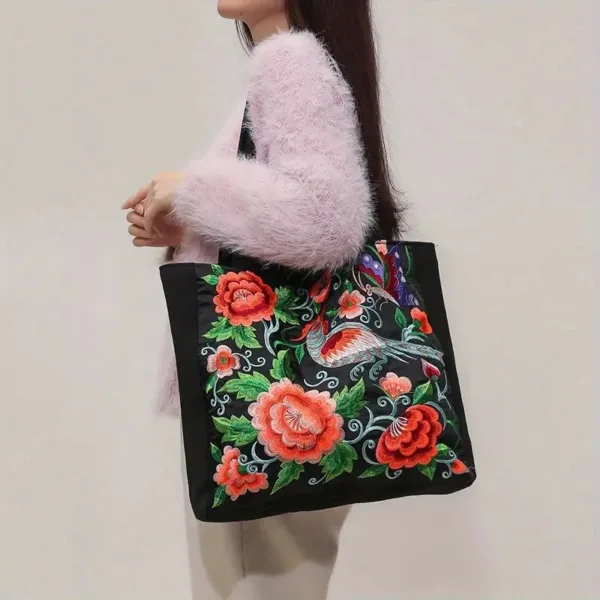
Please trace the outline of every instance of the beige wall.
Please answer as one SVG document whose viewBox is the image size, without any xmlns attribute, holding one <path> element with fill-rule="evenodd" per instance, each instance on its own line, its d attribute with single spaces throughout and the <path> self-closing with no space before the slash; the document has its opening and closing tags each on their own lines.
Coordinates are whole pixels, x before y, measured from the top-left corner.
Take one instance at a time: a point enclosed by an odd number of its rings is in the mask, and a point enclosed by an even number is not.
<svg viewBox="0 0 600 600">
<path fill-rule="evenodd" d="M 597 52 L 593 0 L 376 0 L 385 57 L 386 108 L 395 164 L 413 207 L 414 235 L 438 242 L 445 287 L 480 474 L 478 485 L 463 494 L 443 499 L 410 499 L 353 509 L 345 525 L 329 598 L 343 600 L 586 600 L 597 597 L 592 568 L 594 505 L 592 479 L 598 475 L 593 408 L 597 400 L 592 353 L 592 198 L 599 190 L 592 171 L 598 156 L 598 91 L 592 63 Z M 178 423 L 157 419 L 151 410 L 157 347 L 163 330 L 164 309 L 153 255 L 131 249 L 117 205 L 155 171 L 175 167 L 209 140 L 241 88 L 243 61 L 230 26 L 214 17 L 214 2 L 178 0 L 80 2 L 73 0 L 0 0 L 0 600 L 191 600 Z"/>
</svg>

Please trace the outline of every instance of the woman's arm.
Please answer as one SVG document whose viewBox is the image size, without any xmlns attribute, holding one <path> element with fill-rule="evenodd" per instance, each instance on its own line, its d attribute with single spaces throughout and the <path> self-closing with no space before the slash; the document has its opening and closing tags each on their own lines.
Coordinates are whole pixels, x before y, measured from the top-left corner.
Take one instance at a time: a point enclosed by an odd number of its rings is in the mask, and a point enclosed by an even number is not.
<svg viewBox="0 0 600 600">
<path fill-rule="evenodd" d="M 314 36 L 303 33 L 285 33 L 263 42 L 256 50 L 252 59 L 249 95 L 250 116 L 258 157 L 252 160 L 222 156 L 199 161 L 191 165 L 176 193 L 174 215 L 183 225 L 206 240 L 262 260 L 297 268 L 318 269 L 338 267 L 357 255 L 371 226 L 373 213 L 352 95 L 347 85 L 333 67 L 328 56 Z"/>
</svg>

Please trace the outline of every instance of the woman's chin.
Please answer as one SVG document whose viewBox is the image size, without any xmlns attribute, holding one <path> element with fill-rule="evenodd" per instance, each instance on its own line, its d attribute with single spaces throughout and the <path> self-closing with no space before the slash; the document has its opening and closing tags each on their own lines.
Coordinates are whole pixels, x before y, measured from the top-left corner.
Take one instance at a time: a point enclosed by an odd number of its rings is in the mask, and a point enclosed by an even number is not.
<svg viewBox="0 0 600 600">
<path fill-rule="evenodd" d="M 218 0 L 217 5 L 217 11 L 220 16 L 227 19 L 233 19 L 237 20 L 241 18 L 243 3 L 239 0 Z"/>
</svg>

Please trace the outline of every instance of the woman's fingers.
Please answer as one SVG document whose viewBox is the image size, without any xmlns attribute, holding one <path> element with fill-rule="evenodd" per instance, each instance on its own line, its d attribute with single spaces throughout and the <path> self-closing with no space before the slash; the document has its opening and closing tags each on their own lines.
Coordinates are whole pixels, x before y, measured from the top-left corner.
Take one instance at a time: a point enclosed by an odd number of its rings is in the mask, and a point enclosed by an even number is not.
<svg viewBox="0 0 600 600">
<path fill-rule="evenodd" d="M 142 216 L 136 212 L 132 211 L 128 213 L 126 218 L 128 222 L 129 222 L 139 227 L 144 227 L 144 220 L 143 216 Z"/>
<path fill-rule="evenodd" d="M 148 184 L 143 187 L 135 194 L 123 203 L 122 208 L 124 210 L 133 208 L 140 203 L 146 198 L 150 185 Z"/>
<path fill-rule="evenodd" d="M 130 225 L 128 229 L 129 234 L 134 237 L 139 238 L 150 240 L 154 240 L 154 235 L 148 233 L 145 228 L 135 225 Z"/>
<path fill-rule="evenodd" d="M 144 208 L 144 226 L 147 232 L 154 232 L 154 223 L 157 216 L 160 211 L 159 203 L 152 200 L 148 202 Z"/>
<path fill-rule="evenodd" d="M 152 247 L 155 245 L 155 241 L 152 239 L 145 238 L 141 237 L 135 237 L 132 242 L 134 246 L 139 247 Z"/>
</svg>

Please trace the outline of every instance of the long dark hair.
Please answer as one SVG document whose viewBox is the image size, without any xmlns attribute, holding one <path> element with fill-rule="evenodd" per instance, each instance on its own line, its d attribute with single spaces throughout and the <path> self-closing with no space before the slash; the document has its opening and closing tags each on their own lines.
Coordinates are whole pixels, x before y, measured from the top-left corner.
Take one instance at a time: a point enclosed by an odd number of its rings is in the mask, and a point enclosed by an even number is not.
<svg viewBox="0 0 600 600">
<path fill-rule="evenodd" d="M 286 0 L 286 10 L 289 24 L 292 28 L 308 30 L 314 33 L 323 44 L 337 64 L 353 92 L 367 164 L 369 178 L 376 205 L 376 212 L 379 230 L 377 234 L 391 240 L 401 232 L 403 208 L 399 202 L 399 194 L 393 184 L 389 166 L 383 132 L 379 92 L 378 66 L 372 19 L 370 0 Z M 238 32 L 245 49 L 250 50 L 254 45 L 250 29 L 245 23 L 237 22 Z"/>
</svg>

